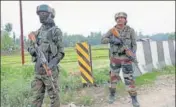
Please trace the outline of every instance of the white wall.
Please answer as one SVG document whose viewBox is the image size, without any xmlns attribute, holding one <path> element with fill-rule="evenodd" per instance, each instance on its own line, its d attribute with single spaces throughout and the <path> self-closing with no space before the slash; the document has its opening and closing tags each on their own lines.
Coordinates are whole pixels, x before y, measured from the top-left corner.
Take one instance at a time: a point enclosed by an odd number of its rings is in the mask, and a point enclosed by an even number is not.
<svg viewBox="0 0 176 107">
<path fill-rule="evenodd" d="M 163 46 L 162 44 L 161 48 L 163 48 L 163 52 L 165 53 L 158 53 L 157 48 L 157 42 L 155 41 L 150 41 L 149 44 L 150 42 L 151 53 L 150 52 L 146 53 L 144 53 L 144 47 L 142 43 L 143 42 L 137 42 L 137 51 L 136 53 L 137 59 L 139 63 L 138 65 L 142 73 L 143 74 L 139 73 L 138 69 L 134 66 L 135 71 L 134 74 L 135 77 L 146 73 L 150 71 L 147 71 L 147 67 L 159 68 L 162 66 L 163 68 L 166 65 L 172 65 L 171 59 L 173 58 L 170 56 L 170 52 L 169 50 L 170 48 L 168 44 L 168 41 L 162 41 Z M 147 65 L 145 59 L 145 54 L 151 54 L 152 57 L 152 63 Z M 159 65 L 162 64 L 164 63 L 162 62 L 159 63 L 158 54 L 164 54 L 164 61 L 165 65 Z M 124 80 L 122 71 L 121 69 L 120 76 L 121 78 L 124 83 Z M 175 41 L 173 41 L 174 48 L 175 50 Z M 147 66 L 149 65 L 154 65 L 152 66 Z M 149 45 L 148 43 L 147 45 Z M 151 69 L 153 68 L 149 68 Z"/>
</svg>

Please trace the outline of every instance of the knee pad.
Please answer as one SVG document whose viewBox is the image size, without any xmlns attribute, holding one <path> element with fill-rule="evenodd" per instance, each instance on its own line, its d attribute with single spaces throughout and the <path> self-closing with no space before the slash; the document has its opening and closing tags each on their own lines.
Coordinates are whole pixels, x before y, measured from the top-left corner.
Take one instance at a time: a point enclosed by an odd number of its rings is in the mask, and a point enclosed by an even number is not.
<svg viewBox="0 0 176 107">
<path fill-rule="evenodd" d="M 116 88 L 116 86 L 117 82 L 111 82 L 109 86 L 111 88 Z"/>
<path fill-rule="evenodd" d="M 130 95 L 131 96 L 136 96 L 137 95 L 137 91 L 135 90 L 128 90 L 128 92 Z"/>
<path fill-rule="evenodd" d="M 132 73 L 134 72 L 131 64 L 129 65 L 124 65 L 122 69 L 123 72 L 127 74 Z"/>
<path fill-rule="evenodd" d="M 136 89 L 134 85 L 129 86 L 131 85 L 129 85 L 127 90 L 131 97 L 132 96 L 136 96 L 137 94 L 137 93 Z"/>
</svg>

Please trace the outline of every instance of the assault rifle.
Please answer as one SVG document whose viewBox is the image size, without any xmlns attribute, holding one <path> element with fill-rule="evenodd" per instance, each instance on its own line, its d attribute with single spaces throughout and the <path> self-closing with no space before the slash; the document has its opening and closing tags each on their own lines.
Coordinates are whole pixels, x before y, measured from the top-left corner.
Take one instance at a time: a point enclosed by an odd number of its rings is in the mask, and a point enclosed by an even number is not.
<svg viewBox="0 0 176 107">
<path fill-rule="evenodd" d="M 142 73 L 138 65 L 138 60 L 137 62 L 136 56 L 132 51 L 132 50 L 127 47 L 120 36 L 119 32 L 117 31 L 115 27 L 114 26 L 111 30 L 112 34 L 122 42 L 122 48 L 124 49 L 125 53 L 129 59 L 133 62 L 134 62 L 134 63 L 141 74 L 142 74 Z"/>
<path fill-rule="evenodd" d="M 54 91 L 56 94 L 56 89 L 53 83 L 54 80 L 52 76 L 52 72 L 49 68 L 48 66 L 48 62 L 45 57 L 43 52 L 41 51 L 36 42 L 36 40 L 34 32 L 31 32 L 28 36 L 28 37 L 34 44 L 34 48 L 36 49 L 37 59 L 39 59 L 48 76 L 49 76 L 50 81 Z"/>
</svg>

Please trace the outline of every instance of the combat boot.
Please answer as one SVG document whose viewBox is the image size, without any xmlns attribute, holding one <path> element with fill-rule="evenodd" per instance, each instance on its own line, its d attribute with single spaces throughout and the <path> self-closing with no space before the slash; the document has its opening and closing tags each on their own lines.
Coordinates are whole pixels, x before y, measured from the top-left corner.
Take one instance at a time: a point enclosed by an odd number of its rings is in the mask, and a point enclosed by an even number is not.
<svg viewBox="0 0 176 107">
<path fill-rule="evenodd" d="M 108 100 L 109 104 L 111 104 L 116 100 L 115 95 L 116 89 L 114 88 L 109 88 L 110 94 L 109 95 L 109 99 Z"/>
<path fill-rule="evenodd" d="M 133 107 L 140 107 L 140 106 L 137 100 L 137 96 L 131 96 L 132 100 L 132 103 Z"/>
</svg>

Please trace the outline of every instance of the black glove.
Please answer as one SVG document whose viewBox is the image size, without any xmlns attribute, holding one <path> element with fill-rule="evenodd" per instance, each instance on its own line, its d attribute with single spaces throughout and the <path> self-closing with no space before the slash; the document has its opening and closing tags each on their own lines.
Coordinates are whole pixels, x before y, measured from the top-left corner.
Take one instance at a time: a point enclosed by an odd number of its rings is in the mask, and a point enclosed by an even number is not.
<svg viewBox="0 0 176 107">
<path fill-rule="evenodd" d="M 57 57 L 55 57 L 55 58 L 51 60 L 48 64 L 48 67 L 51 69 L 55 68 L 60 61 L 61 60 Z"/>
</svg>

